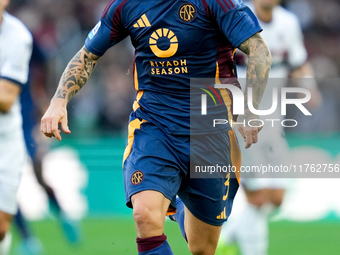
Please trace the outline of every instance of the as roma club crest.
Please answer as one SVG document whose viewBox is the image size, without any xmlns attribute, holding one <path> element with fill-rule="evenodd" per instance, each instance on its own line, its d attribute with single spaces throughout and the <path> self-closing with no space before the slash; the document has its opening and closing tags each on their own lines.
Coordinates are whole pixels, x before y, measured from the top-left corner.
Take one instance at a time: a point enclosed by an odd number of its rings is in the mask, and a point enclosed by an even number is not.
<svg viewBox="0 0 340 255">
<path fill-rule="evenodd" d="M 131 182 L 133 185 L 137 185 L 141 183 L 143 181 L 144 177 L 144 176 L 143 172 L 139 171 L 137 171 L 133 173 L 131 177 Z"/>
<path fill-rule="evenodd" d="M 179 15 L 180 19 L 186 22 L 190 22 L 191 21 L 195 18 L 196 14 L 196 10 L 194 6 L 192 4 L 188 3 L 182 5 L 179 11 Z"/>
</svg>

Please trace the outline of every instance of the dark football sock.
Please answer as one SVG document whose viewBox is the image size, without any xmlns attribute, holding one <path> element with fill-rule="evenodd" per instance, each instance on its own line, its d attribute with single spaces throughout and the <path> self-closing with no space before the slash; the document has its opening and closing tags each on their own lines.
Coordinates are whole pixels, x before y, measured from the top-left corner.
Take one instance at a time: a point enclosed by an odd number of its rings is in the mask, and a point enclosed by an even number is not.
<svg viewBox="0 0 340 255">
<path fill-rule="evenodd" d="M 141 238 L 137 237 L 136 239 L 138 250 L 138 255 L 173 255 L 173 253 L 166 239 L 167 239 L 166 235 L 162 234 L 161 236 L 157 236 L 145 238 Z"/>
</svg>

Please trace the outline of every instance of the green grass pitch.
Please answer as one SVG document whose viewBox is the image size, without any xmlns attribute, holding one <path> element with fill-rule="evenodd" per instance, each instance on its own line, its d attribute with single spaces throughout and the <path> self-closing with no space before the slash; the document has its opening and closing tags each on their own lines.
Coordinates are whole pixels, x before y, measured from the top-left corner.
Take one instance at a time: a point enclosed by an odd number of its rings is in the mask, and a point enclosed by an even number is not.
<svg viewBox="0 0 340 255">
<path fill-rule="evenodd" d="M 126 218 L 88 218 L 81 221 L 82 239 L 79 245 L 72 245 L 65 239 L 60 226 L 57 220 L 47 220 L 32 222 L 30 224 L 34 233 L 41 241 L 44 247 L 44 254 L 49 255 L 104 255 L 108 254 L 127 255 L 137 255 L 135 240 L 135 231 L 132 219 Z M 340 221 L 319 221 L 317 222 L 298 223 L 294 222 L 274 222 L 270 223 L 270 242 L 269 255 L 318 255 L 323 254 L 327 255 L 340 254 Z M 189 254 L 186 243 L 182 237 L 176 223 L 167 220 L 164 229 L 175 255 L 184 255 Z M 12 228 L 13 240 L 11 255 L 15 255 L 19 240 L 17 232 L 14 227 Z"/>
</svg>

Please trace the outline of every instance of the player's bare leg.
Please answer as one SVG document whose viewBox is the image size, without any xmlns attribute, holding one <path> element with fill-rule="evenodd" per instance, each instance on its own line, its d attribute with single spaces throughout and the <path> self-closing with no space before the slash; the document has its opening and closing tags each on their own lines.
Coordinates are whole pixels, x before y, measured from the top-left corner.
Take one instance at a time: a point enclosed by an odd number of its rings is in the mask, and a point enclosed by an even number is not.
<svg viewBox="0 0 340 255">
<path fill-rule="evenodd" d="M 170 204 L 170 200 L 166 198 L 163 194 L 157 191 L 150 190 L 146 190 L 135 194 L 131 197 L 133 208 L 133 218 L 134 218 L 137 235 L 138 254 L 147 254 L 150 252 L 153 254 L 160 254 L 169 255 L 173 254 L 169 245 L 166 240 L 166 236 L 163 234 L 164 228 L 164 224 L 166 213 Z"/>
<path fill-rule="evenodd" d="M 167 211 L 170 204 L 170 200 L 164 197 L 162 193 L 156 191 L 148 190 L 134 194 L 131 199 L 133 207 L 133 215 L 137 232 L 137 236 L 141 238 L 145 238 L 164 234 L 163 233 L 165 217 Z"/>
<path fill-rule="evenodd" d="M 13 216 L 4 212 L 0 211 L 0 255 L 7 255 L 9 252 L 10 245 L 11 241 L 9 240 L 11 239 L 8 233 Z"/>
<path fill-rule="evenodd" d="M 217 245 L 222 226 L 214 226 L 206 223 L 202 221 L 197 218 L 185 207 L 185 219 L 184 221 L 186 237 L 188 242 L 188 246 L 190 251 L 193 255 L 214 255 Z"/>
</svg>

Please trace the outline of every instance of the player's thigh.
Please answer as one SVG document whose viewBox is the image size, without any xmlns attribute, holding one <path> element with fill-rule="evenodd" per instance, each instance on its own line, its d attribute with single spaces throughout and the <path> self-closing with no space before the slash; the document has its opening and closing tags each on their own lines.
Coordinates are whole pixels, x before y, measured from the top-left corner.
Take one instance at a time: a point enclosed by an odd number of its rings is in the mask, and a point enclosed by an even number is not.
<svg viewBox="0 0 340 255">
<path fill-rule="evenodd" d="M 166 134 L 155 125 L 136 118 L 129 123 L 130 127 L 134 126 L 133 132 L 129 132 L 129 143 L 126 148 L 123 169 L 124 184 L 126 201 L 127 206 L 132 207 L 131 198 L 136 194 L 135 198 L 141 195 L 137 194 L 146 191 L 156 191 L 172 202 L 173 206 L 170 209 L 174 210 L 175 202 L 175 197 L 180 186 L 183 173 L 183 169 L 186 165 L 185 159 L 188 161 L 189 143 L 189 136 L 181 140 Z"/>
<path fill-rule="evenodd" d="M 133 208 L 142 207 L 146 207 L 147 210 L 155 211 L 159 211 L 159 212 L 163 217 L 166 213 L 170 202 L 171 201 L 167 198 L 160 192 L 152 190 L 146 190 L 135 194 L 131 197 Z"/>
<path fill-rule="evenodd" d="M 163 229 L 165 218 L 167 212 L 171 201 L 167 198 L 161 193 L 157 191 L 151 190 L 146 190 L 135 194 L 131 198 L 133 209 L 133 215 L 135 222 L 138 237 L 144 238 L 161 235 L 164 232 Z"/>
<path fill-rule="evenodd" d="M 188 242 L 189 249 L 192 254 L 196 254 L 209 255 L 215 254 L 215 252 L 222 226 L 217 226 L 211 225 L 202 221 L 194 216 L 186 207 L 185 209 L 185 225 L 186 235 Z"/>
</svg>

